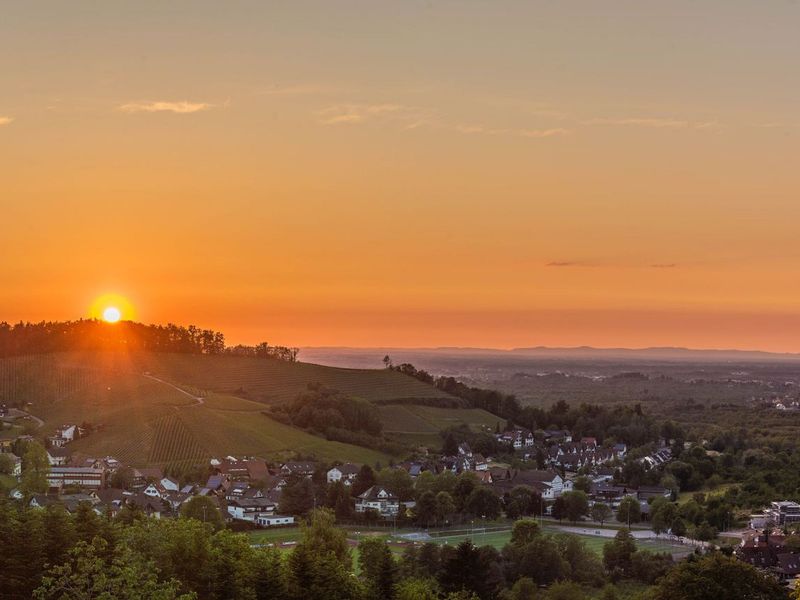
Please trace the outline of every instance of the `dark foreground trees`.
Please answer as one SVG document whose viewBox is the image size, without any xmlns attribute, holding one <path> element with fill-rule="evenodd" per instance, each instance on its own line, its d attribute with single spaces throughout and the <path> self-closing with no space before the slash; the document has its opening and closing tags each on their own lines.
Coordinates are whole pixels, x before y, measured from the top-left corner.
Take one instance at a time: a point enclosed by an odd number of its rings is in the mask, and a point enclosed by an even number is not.
<svg viewBox="0 0 800 600">
<path fill-rule="evenodd" d="M 718 553 L 699 558 L 691 557 L 674 568 L 659 582 L 653 595 L 653 600 L 759 600 L 785 600 L 788 594 L 774 578 L 734 558 Z"/>
</svg>

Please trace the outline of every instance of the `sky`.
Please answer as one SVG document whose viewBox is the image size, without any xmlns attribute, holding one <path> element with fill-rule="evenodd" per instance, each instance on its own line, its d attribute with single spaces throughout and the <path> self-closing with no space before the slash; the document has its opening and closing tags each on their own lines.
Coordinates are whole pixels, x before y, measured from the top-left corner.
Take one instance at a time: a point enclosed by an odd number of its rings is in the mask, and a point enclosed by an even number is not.
<svg viewBox="0 0 800 600">
<path fill-rule="evenodd" d="M 4 2 L 0 22 L 0 321 L 55 320 L 88 317 L 107 293 L 123 299 L 126 319 L 191 324 L 223 330 L 230 342 L 358 346 L 673 346 L 800 351 L 800 3 L 793 1 L 552 1 L 458 0 L 86 2 Z"/>
</svg>

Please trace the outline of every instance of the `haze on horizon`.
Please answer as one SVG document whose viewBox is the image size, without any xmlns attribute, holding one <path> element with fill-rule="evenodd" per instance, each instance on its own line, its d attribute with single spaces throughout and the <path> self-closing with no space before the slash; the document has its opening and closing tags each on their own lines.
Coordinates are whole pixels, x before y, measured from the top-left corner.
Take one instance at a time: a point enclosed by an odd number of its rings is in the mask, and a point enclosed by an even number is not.
<svg viewBox="0 0 800 600">
<path fill-rule="evenodd" d="M 299 2 L 7 3 L 0 21 L 0 203 L 5 219 L 0 245 L 0 320 L 51 320 L 85 317 L 95 298 L 112 292 L 128 298 L 140 321 L 193 323 L 225 331 L 230 342 L 268 341 L 299 346 L 463 346 L 509 348 L 526 346 L 681 347 L 800 351 L 800 212 L 799 3 L 695 2 L 391 1 Z"/>
</svg>

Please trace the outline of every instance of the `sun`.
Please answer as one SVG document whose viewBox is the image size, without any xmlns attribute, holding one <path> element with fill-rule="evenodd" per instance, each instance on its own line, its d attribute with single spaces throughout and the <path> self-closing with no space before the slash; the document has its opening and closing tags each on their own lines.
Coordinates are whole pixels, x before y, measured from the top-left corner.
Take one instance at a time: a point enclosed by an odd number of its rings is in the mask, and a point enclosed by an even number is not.
<svg viewBox="0 0 800 600">
<path fill-rule="evenodd" d="M 89 314 L 90 318 L 99 320 L 109 323 L 116 323 L 122 321 L 133 321 L 136 317 L 135 311 L 132 304 L 125 296 L 115 293 L 106 293 L 97 297 L 93 300 L 89 310 Z"/>
<path fill-rule="evenodd" d="M 113 306 L 109 306 L 103 310 L 102 316 L 104 321 L 108 323 L 114 323 L 118 322 L 121 318 L 121 312 L 118 308 Z"/>
</svg>

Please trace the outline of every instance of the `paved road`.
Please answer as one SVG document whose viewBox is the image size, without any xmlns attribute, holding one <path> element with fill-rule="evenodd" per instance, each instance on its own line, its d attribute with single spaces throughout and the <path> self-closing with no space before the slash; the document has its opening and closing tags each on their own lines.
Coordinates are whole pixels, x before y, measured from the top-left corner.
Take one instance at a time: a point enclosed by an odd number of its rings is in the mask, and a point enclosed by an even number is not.
<svg viewBox="0 0 800 600">
<path fill-rule="evenodd" d="M 193 405 L 189 406 L 198 406 L 204 404 L 205 401 L 203 397 L 196 396 L 177 386 L 171 383 L 156 377 L 149 374 L 144 374 L 144 376 L 152 380 L 159 382 L 172 388 L 188 396 L 197 402 Z"/>
</svg>

